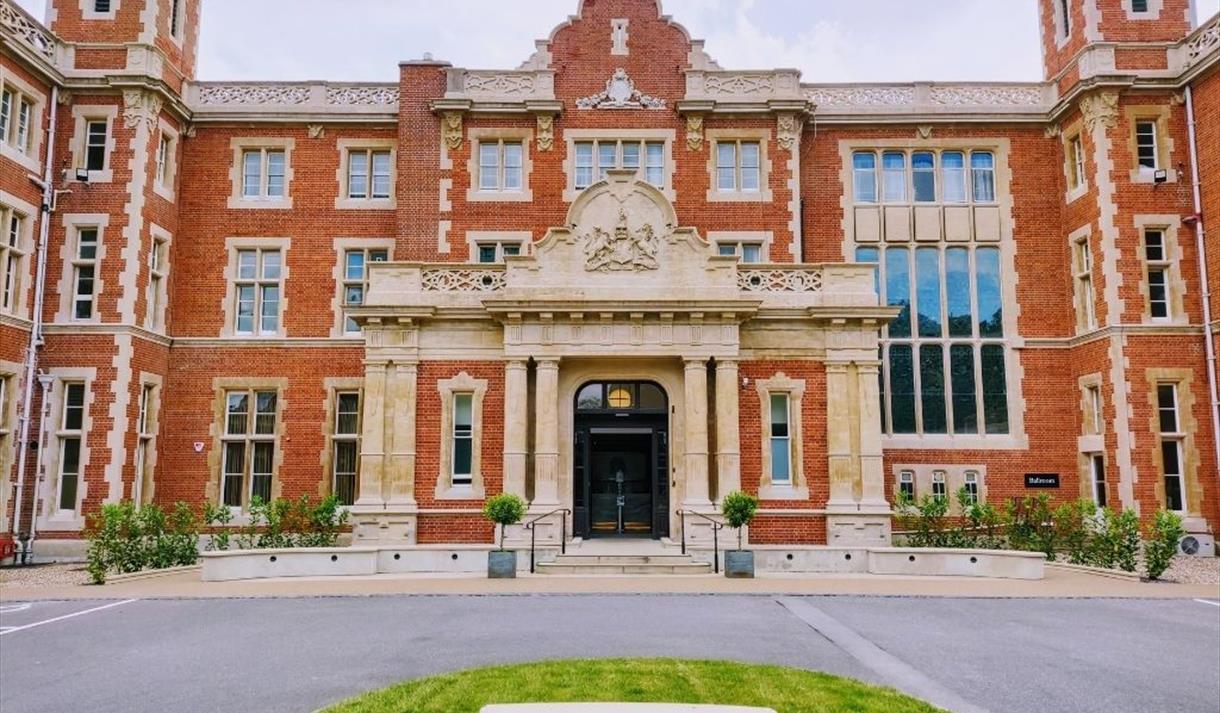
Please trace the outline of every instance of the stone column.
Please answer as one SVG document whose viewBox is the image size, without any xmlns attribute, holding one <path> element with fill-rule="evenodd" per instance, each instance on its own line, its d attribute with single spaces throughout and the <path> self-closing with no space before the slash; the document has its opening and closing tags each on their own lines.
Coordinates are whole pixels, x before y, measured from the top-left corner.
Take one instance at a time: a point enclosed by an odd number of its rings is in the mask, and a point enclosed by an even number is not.
<svg viewBox="0 0 1220 713">
<path fill-rule="evenodd" d="M 857 508 L 853 485 L 856 477 L 854 445 L 852 435 L 852 419 L 857 410 L 850 402 L 850 390 L 848 364 L 840 362 L 828 362 L 826 366 L 826 398 L 829 489 L 828 509 L 847 508 L 854 512 Z"/>
<path fill-rule="evenodd" d="M 540 506 L 558 507 L 559 422 L 558 417 L 558 359 L 543 359 L 536 362 L 535 424 L 535 442 L 534 465 L 535 469 L 534 504 Z"/>
<path fill-rule="evenodd" d="M 717 499 L 722 500 L 727 493 L 740 489 L 740 430 L 739 407 L 738 365 L 735 360 L 725 360 L 717 359 L 715 387 L 716 424 Z"/>
<path fill-rule="evenodd" d="M 385 501 L 382 486 L 385 469 L 385 398 L 387 363 L 368 361 L 365 366 L 362 417 L 363 428 L 361 442 L 360 481 L 359 496 L 355 504 L 356 509 L 383 509 Z"/>
<path fill-rule="evenodd" d="M 684 487 L 683 508 L 709 509 L 711 505 L 709 494 L 709 468 L 707 380 L 707 362 L 701 358 L 684 361 L 684 398 L 685 402 L 684 423 L 685 452 L 684 457 Z"/>
<path fill-rule="evenodd" d="M 391 508 L 395 506 L 414 506 L 416 437 L 417 364 L 413 363 L 396 363 L 387 379 L 386 397 L 389 414 L 390 450 L 387 462 L 384 491 L 389 494 L 388 502 Z"/>
<path fill-rule="evenodd" d="M 528 387 L 527 364 L 521 360 L 510 360 L 505 365 L 504 457 L 503 464 L 504 491 L 526 497 L 527 429 L 526 411 L 528 399 Z"/>
<path fill-rule="evenodd" d="M 859 465 L 861 485 L 861 510 L 877 509 L 888 512 L 889 506 L 886 499 L 881 440 L 881 424 L 879 384 L 878 377 L 880 364 L 876 362 L 857 362 L 856 367 L 859 398 Z"/>
</svg>

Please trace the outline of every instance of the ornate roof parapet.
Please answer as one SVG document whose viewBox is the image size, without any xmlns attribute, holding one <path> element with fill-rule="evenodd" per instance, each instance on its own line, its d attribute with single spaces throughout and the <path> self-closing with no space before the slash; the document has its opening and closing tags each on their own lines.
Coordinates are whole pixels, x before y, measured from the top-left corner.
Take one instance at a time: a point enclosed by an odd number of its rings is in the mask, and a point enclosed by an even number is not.
<svg viewBox="0 0 1220 713">
<path fill-rule="evenodd" d="M 1180 71 L 1187 70 L 1220 53 L 1220 12 L 1201 25 L 1176 47 L 1170 50 L 1170 68 Z"/>
<path fill-rule="evenodd" d="M 444 98 L 434 103 L 433 108 L 437 110 L 467 110 L 475 112 L 524 112 L 542 110 L 555 113 L 560 108 L 554 92 L 554 72 L 548 69 L 477 70 L 452 67 L 446 69 L 447 84 Z"/>
<path fill-rule="evenodd" d="M 282 118 L 294 116 L 349 114 L 365 117 L 381 115 L 398 115 L 399 88 L 397 84 L 371 83 L 286 82 L 197 82 L 189 85 L 185 94 L 186 103 L 196 115 L 195 120 L 242 118 Z"/>
<path fill-rule="evenodd" d="M 0 35 L 17 47 L 26 50 L 38 60 L 53 66 L 62 66 L 61 57 L 66 48 L 48 29 L 28 14 L 12 0 L 0 0 Z"/>
<path fill-rule="evenodd" d="M 906 84 L 802 84 L 803 95 L 815 105 L 818 117 L 859 115 L 872 117 L 892 115 L 911 116 L 978 116 L 1043 120 L 1056 101 L 1056 88 L 1050 83 L 912 83 Z"/>
<path fill-rule="evenodd" d="M 721 70 L 687 70 L 685 95 L 679 107 L 685 111 L 728 111 L 737 113 L 744 111 L 772 111 L 776 110 L 801 111 L 808 109 L 808 100 L 800 84 L 800 71 L 794 69 L 727 71 Z"/>
</svg>

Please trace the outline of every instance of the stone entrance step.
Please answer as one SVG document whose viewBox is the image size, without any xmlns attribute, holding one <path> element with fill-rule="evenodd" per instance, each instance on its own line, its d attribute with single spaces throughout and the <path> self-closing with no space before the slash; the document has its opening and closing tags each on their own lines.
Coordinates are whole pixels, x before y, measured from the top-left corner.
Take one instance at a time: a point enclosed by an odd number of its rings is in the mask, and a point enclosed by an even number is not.
<svg viewBox="0 0 1220 713">
<path fill-rule="evenodd" d="M 567 554 L 556 557 L 555 561 L 540 563 L 536 567 L 536 571 L 541 574 L 562 575 L 615 574 L 634 575 L 668 575 L 709 574 L 712 570 L 710 563 L 694 561 L 689 555 L 671 554 Z"/>
</svg>

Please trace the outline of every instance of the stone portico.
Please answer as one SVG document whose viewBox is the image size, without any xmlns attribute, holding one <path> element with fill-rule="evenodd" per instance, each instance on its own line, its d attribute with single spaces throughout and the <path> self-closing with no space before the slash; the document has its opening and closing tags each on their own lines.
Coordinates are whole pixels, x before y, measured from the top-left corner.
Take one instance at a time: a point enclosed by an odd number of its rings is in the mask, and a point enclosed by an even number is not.
<svg viewBox="0 0 1220 713">
<path fill-rule="evenodd" d="M 366 349 L 359 501 L 353 507 L 357 544 L 417 544 L 420 519 L 476 516 L 480 500 L 502 489 L 529 500 L 531 517 L 573 505 L 575 404 L 578 389 L 592 381 L 649 382 L 661 387 L 667 398 L 668 536 L 677 538 L 680 510 L 712 514 L 721 495 L 742 488 L 761 497 L 760 516 L 824 519 L 826 544 L 888 544 L 890 510 L 884 494 L 878 389 L 878 333 L 897 310 L 878 306 L 871 266 L 843 264 L 739 264 L 737 257 L 721 255 L 693 229 L 680 227 L 672 204 L 660 191 L 628 171 L 613 171 L 574 200 L 563 226 L 552 228 L 529 254 L 508 257 L 502 265 L 384 263 L 372 265 L 366 304 L 352 312 L 363 326 Z M 473 394 L 475 454 L 470 484 L 447 484 L 444 427 L 437 442 L 423 443 L 416 423 L 432 418 L 451 428 L 450 406 L 442 397 L 440 414 L 429 413 L 420 405 L 422 367 L 441 363 L 456 376 L 436 383 L 439 392 Z M 790 395 L 794 414 L 791 476 L 783 483 L 768 482 L 767 417 L 742 408 L 743 397 L 763 405 L 774 388 Z M 815 365 L 825 373 L 824 388 L 778 370 L 759 380 L 743 375 L 776 363 Z M 463 365 L 489 363 L 502 374 L 501 386 L 469 374 Z M 539 542 L 558 542 L 557 515 L 539 524 Z M 688 541 L 711 539 L 705 519 L 687 521 Z M 431 473 L 420 469 L 418 453 L 441 450 Z M 503 432 L 498 453 L 483 445 L 494 430 Z M 503 404 L 503 414 L 488 412 L 492 401 Z M 424 483 L 436 484 L 423 498 Z"/>
</svg>

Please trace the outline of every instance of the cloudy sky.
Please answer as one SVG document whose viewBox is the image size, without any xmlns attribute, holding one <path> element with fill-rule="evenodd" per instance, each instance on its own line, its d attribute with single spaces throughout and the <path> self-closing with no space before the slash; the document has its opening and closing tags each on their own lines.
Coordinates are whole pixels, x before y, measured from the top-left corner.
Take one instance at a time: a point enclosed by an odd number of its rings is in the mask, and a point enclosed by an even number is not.
<svg viewBox="0 0 1220 713">
<path fill-rule="evenodd" d="M 801 68 L 805 81 L 1036 80 L 1041 77 L 1035 0 L 938 0 L 929 3 L 906 0 L 664 0 L 665 11 L 687 27 L 694 37 L 705 39 L 708 53 L 726 68 Z M 397 78 L 397 61 L 421 57 L 424 51 L 460 66 L 479 68 L 514 68 L 532 52 L 534 38 L 542 38 L 577 6 L 576 0 L 205 0 L 199 78 L 209 80 L 262 79 L 296 80 L 315 79 L 389 81 Z M 1220 0 L 1196 0 L 1199 18 L 1208 18 L 1220 8 Z M 37 17 L 42 19 L 46 0 L 17 0 Z"/>
</svg>

